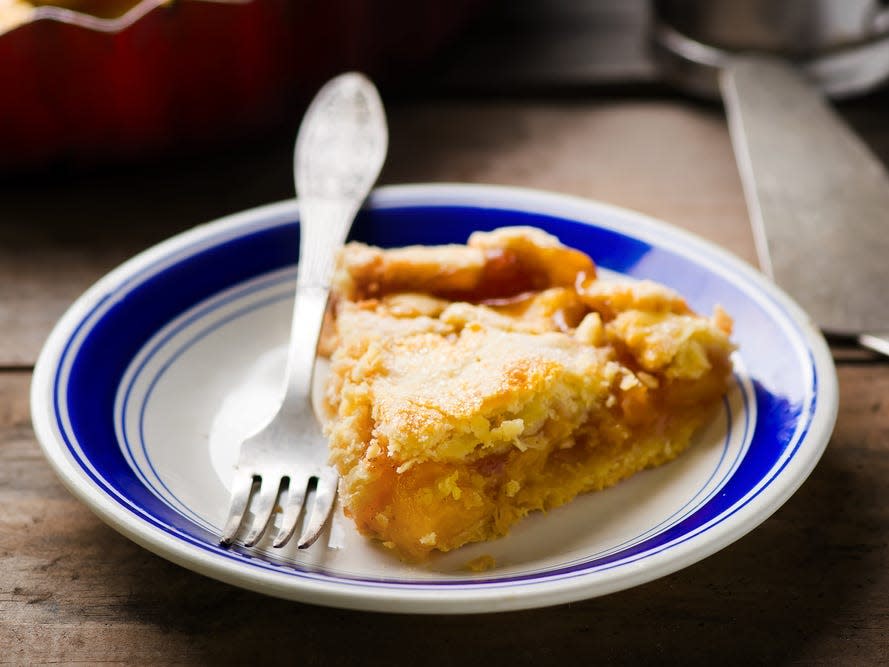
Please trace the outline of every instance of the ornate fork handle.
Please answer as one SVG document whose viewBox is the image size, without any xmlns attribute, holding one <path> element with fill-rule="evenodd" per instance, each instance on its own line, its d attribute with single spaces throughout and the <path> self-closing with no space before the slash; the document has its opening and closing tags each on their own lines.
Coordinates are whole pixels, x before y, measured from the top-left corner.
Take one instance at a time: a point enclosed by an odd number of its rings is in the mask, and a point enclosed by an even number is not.
<svg viewBox="0 0 889 667">
<path fill-rule="evenodd" d="M 349 73 L 338 78 L 321 89 L 309 108 L 297 139 L 294 155 L 294 172 L 300 212 L 300 249 L 295 302 L 288 359 L 288 383 L 283 407 L 285 411 L 306 409 L 310 399 L 311 383 L 316 350 L 328 298 L 336 253 L 345 241 L 355 216 L 375 181 L 385 159 L 388 137 L 383 106 L 374 86 L 361 74 Z"/>
</svg>

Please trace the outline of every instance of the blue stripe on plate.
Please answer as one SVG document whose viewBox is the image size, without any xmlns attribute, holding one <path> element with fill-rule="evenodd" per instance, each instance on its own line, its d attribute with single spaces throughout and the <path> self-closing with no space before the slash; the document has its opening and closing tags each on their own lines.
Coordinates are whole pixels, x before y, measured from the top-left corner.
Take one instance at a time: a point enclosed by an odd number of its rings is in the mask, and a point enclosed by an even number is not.
<svg viewBox="0 0 889 667">
<path fill-rule="evenodd" d="M 687 296 L 695 309 L 710 311 L 714 294 L 737 319 L 736 337 L 743 350 L 767 350 L 783 358 L 779 369 L 759 363 L 757 353 L 745 358 L 753 378 L 758 416 L 750 448 L 733 475 L 717 493 L 690 515 L 667 529 L 615 553 L 533 575 L 416 582 L 335 577 L 251 559 L 248 553 L 217 548 L 216 536 L 172 509 L 147 488 L 125 461 L 115 437 L 113 419 L 114 398 L 128 364 L 152 336 L 175 317 L 216 294 L 258 276 L 292 265 L 298 241 L 298 225 L 277 223 L 232 237 L 205 239 L 182 252 L 180 261 L 146 268 L 99 302 L 82 321 L 66 344 L 55 380 L 55 413 L 67 447 L 84 472 L 114 500 L 160 530 L 208 552 L 263 568 L 293 575 L 341 582 L 414 588 L 498 586 L 579 575 L 632 562 L 669 549 L 722 522 L 745 506 L 777 477 L 805 437 L 815 409 L 817 382 L 811 353 L 801 355 L 786 329 L 803 339 L 788 316 L 778 323 L 771 315 L 782 306 L 771 301 L 772 312 L 752 298 L 743 277 L 728 278 L 678 254 L 614 230 L 537 213 L 458 206 L 421 206 L 376 209 L 363 212 L 352 236 L 382 246 L 463 242 L 472 231 L 522 223 L 540 227 L 589 254 L 604 268 L 669 284 Z"/>
<path fill-rule="evenodd" d="M 255 281 L 214 298 L 208 303 L 202 303 L 179 318 L 172 327 L 167 327 L 153 339 L 141 353 L 138 364 L 133 368 L 123 392 L 123 400 L 115 415 L 116 424 L 122 424 L 133 394 L 133 386 L 139 381 L 146 382 L 148 387 L 139 398 L 138 445 L 151 474 L 147 474 L 139 468 L 132 453 L 134 445 L 121 425 L 122 446 L 141 481 L 172 509 L 211 533 L 220 530 L 193 512 L 164 483 L 154 466 L 144 438 L 144 417 L 153 389 L 169 367 L 193 345 L 221 327 L 260 308 L 292 297 L 293 272 L 289 272 L 277 273 L 274 278 Z M 733 475 L 749 445 L 750 413 L 747 383 L 736 373 L 733 378 L 742 400 L 743 429 L 735 458 L 713 489 L 703 498 L 699 498 L 706 488 L 710 487 L 726 456 L 732 433 L 732 412 L 728 397 L 724 397 L 723 402 L 728 423 L 719 459 L 710 476 L 688 502 L 668 517 L 640 534 L 604 551 L 588 554 L 582 558 L 560 563 L 560 567 L 582 563 L 590 563 L 634 545 L 651 535 L 685 518 L 720 491 L 726 479 Z M 210 323 L 199 327 L 172 352 L 167 351 L 169 357 L 148 381 L 140 376 L 155 356 L 164 349 L 171 339 L 187 329 L 208 319 Z M 243 300 L 249 303 L 218 319 L 212 317 L 215 312 Z M 279 290 L 282 284 L 287 286 L 286 293 Z M 268 295 L 272 291 L 278 292 L 273 296 Z M 151 480 L 156 480 L 159 489 Z"/>
</svg>

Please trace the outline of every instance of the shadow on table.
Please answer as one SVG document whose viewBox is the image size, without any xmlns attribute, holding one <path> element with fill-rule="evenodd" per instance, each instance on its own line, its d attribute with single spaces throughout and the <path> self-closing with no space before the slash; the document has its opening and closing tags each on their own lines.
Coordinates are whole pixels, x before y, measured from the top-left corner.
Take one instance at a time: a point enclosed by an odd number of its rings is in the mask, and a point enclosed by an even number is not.
<svg viewBox="0 0 889 667">
<path fill-rule="evenodd" d="M 355 661 L 369 666 L 418 661 L 424 664 L 457 664 L 482 657 L 491 664 L 520 660 L 570 663 L 580 658 L 611 662 L 716 662 L 757 662 L 804 658 L 816 639 L 822 644 L 843 641 L 842 627 L 862 611 L 882 565 L 878 545 L 863 544 L 867 518 L 859 513 L 860 505 L 882 483 L 858 471 L 847 470 L 828 454 L 806 485 L 770 520 L 734 545 L 690 568 L 646 585 L 598 599 L 546 609 L 490 615 L 452 616 L 417 616 L 365 613 L 322 608 L 268 598 L 206 579 L 157 559 L 147 566 L 152 575 L 137 567 L 131 574 L 131 593 L 119 611 L 133 620 L 155 626 L 166 636 L 182 640 L 189 656 L 201 661 L 250 662 L 304 660 L 310 664 L 337 664 Z"/>
</svg>

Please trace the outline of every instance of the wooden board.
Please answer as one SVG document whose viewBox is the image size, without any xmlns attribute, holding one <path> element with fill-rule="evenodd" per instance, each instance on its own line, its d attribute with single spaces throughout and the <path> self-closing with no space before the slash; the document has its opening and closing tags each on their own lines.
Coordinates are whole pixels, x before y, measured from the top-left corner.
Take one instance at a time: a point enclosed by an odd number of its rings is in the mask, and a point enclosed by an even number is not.
<svg viewBox="0 0 889 667">
<path fill-rule="evenodd" d="M 737 543 L 692 567 L 641 587 L 597 599 L 547 609 L 479 616 L 397 616 L 327 609 L 268 598 L 202 577 L 148 553 L 103 524 L 61 486 L 42 457 L 29 426 L 26 396 L 29 373 L 0 374 L 0 662 L 232 663 L 299 662 L 311 665 L 471 664 L 481 654 L 492 664 L 573 664 L 579 657 L 596 662 L 695 664 L 805 663 L 884 664 L 889 656 L 889 571 L 886 564 L 889 535 L 889 458 L 887 398 L 889 394 L 889 367 L 852 365 L 840 369 L 842 408 L 835 435 L 821 463 L 799 492 L 769 520 Z"/>
<path fill-rule="evenodd" d="M 290 137 L 276 136 L 263 144 L 202 158 L 103 172 L 55 175 L 0 184 L 0 664 L 41 662 L 178 663 L 299 661 L 309 665 L 472 664 L 481 656 L 490 664 L 600 662 L 885 664 L 889 659 L 889 415 L 889 362 L 839 346 L 841 397 L 839 424 L 824 459 L 801 490 L 769 520 L 742 540 L 701 563 L 650 584 L 599 599 L 549 609 L 490 616 L 443 617 L 395 616 L 324 609 L 266 598 L 195 575 L 141 549 L 104 525 L 62 487 L 43 459 L 30 426 L 28 408 L 29 371 L 53 322 L 89 284 L 131 255 L 182 230 L 220 215 L 291 196 Z M 755 253 L 725 125 L 719 109 L 676 99 L 552 99 L 545 101 L 503 99 L 402 101 L 390 108 L 392 147 L 383 182 L 450 181 L 488 182 L 548 189 L 630 207 L 701 234 L 755 264 Z M 889 96 L 851 106 L 846 114 L 882 156 L 889 155 L 889 130 L 884 122 Z"/>
<path fill-rule="evenodd" d="M 502 184 L 546 189 L 632 208 L 701 234 L 729 248 L 748 262 L 756 263 L 752 240 L 723 117 L 717 110 L 688 104 L 631 101 L 594 104 L 565 101 L 546 104 L 503 101 L 495 103 L 403 103 L 390 110 L 391 147 L 382 183 L 457 181 Z M 212 155 L 200 160 L 144 166 L 138 169 L 48 177 L 46 182 L 28 182 L 0 189 L 0 358 L 0 367 L 32 365 L 52 325 L 77 296 L 109 270 L 132 255 L 180 231 L 229 213 L 293 196 L 290 137 L 279 137 L 235 154 Z"/>
</svg>

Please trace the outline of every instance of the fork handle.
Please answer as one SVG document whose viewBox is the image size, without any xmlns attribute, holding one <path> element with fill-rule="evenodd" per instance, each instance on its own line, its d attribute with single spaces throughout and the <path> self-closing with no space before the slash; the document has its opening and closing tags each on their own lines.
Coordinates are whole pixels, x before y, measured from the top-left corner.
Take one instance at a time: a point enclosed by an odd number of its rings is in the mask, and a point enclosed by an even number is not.
<svg viewBox="0 0 889 667">
<path fill-rule="evenodd" d="M 329 295 L 337 249 L 343 244 L 360 202 L 343 202 L 304 200 L 300 202 L 301 229 L 300 236 L 300 259 L 297 272 L 297 280 L 288 356 L 287 387 L 282 410 L 286 412 L 303 410 L 311 404 L 312 379 L 319 339 Z"/>
<path fill-rule="evenodd" d="M 363 197 L 359 200 L 328 200 L 304 198 L 299 200 L 300 222 L 300 247 L 297 277 L 297 289 L 319 288 L 329 290 L 334 269 L 337 252 L 344 243 L 356 215 L 363 201 Z"/>
<path fill-rule="evenodd" d="M 294 177 L 299 200 L 300 222 L 300 247 L 295 300 L 288 359 L 287 386 L 282 412 L 289 413 L 311 410 L 312 377 L 318 341 L 323 323 L 337 251 L 345 241 L 355 216 L 378 176 L 385 158 L 388 141 L 388 134 L 382 102 L 374 85 L 360 73 L 350 72 L 335 78 L 322 87 L 308 108 L 298 133 L 294 155 Z"/>
</svg>

